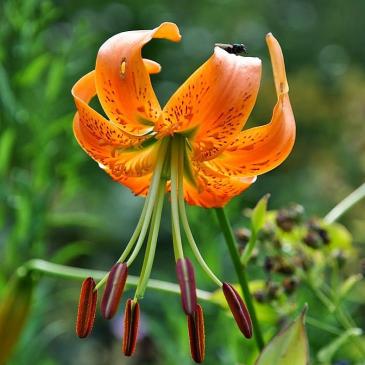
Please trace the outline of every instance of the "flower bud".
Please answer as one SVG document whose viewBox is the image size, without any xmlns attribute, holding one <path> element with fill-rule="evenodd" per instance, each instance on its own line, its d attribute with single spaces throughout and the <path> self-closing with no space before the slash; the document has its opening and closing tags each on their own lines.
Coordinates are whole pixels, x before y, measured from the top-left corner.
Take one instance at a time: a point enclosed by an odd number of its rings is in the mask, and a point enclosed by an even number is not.
<svg viewBox="0 0 365 365">
<path fill-rule="evenodd" d="M 243 334 L 247 338 L 252 338 L 252 324 L 250 315 L 245 304 L 243 300 L 235 289 L 231 284 L 227 283 L 223 283 L 222 289 L 228 304 L 235 320 L 239 328 Z"/>
<path fill-rule="evenodd" d="M 108 277 L 103 295 L 101 304 L 101 308 L 102 316 L 106 319 L 110 319 L 114 316 L 118 309 L 119 304 L 125 285 L 128 273 L 128 269 L 126 263 L 116 263 L 112 268 L 108 276 Z"/>
<path fill-rule="evenodd" d="M 124 333 L 123 337 L 122 350 L 125 356 L 130 356 L 134 353 L 136 346 L 138 331 L 140 314 L 139 303 L 135 302 L 131 299 L 128 299 L 125 309 L 124 318 Z"/>
<path fill-rule="evenodd" d="M 98 291 L 94 290 L 96 285 L 94 279 L 89 277 L 83 281 L 80 294 L 78 309 L 76 324 L 76 332 L 79 338 L 83 338 L 87 337 L 91 332 L 94 324 L 96 311 L 97 296 L 97 292 Z"/>
<path fill-rule="evenodd" d="M 196 287 L 195 280 L 194 269 L 191 262 L 187 257 L 183 259 L 178 259 L 176 264 L 176 268 L 177 276 L 179 282 L 181 294 L 182 306 L 184 311 L 187 315 L 191 315 L 195 313 L 197 302 Z"/>
<path fill-rule="evenodd" d="M 193 359 L 196 363 L 203 363 L 205 356 L 205 338 L 204 319 L 204 315 L 202 307 L 198 303 L 195 311 L 192 315 L 188 315 L 188 326 L 190 345 L 191 355 Z"/>
</svg>

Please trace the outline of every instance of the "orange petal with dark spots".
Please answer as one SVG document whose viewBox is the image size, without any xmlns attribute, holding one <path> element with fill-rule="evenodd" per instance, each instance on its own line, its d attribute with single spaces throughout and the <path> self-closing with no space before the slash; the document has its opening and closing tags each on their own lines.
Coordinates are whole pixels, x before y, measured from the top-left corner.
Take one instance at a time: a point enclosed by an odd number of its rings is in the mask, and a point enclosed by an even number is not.
<svg viewBox="0 0 365 365">
<path fill-rule="evenodd" d="M 130 356 L 134 353 L 136 346 L 138 332 L 140 313 L 139 307 L 139 303 L 135 302 L 131 299 L 128 299 L 125 309 L 124 320 L 124 333 L 123 337 L 122 350 L 125 356 Z"/>
<path fill-rule="evenodd" d="M 94 290 L 96 285 L 94 279 L 90 277 L 83 281 L 80 294 L 77 317 L 76 324 L 76 333 L 80 338 L 84 338 L 88 336 L 91 332 L 94 324 L 96 311 L 97 296 L 97 292 L 98 291 Z"/>
<path fill-rule="evenodd" d="M 241 178 L 225 176 L 220 173 L 213 170 L 206 165 L 206 162 L 201 163 L 195 162 L 192 165 L 195 181 L 194 186 L 188 179 L 184 179 L 184 199 L 190 204 L 208 208 L 221 207 L 228 203 L 233 197 L 241 193 L 248 188 L 254 183 L 257 177 Z"/>
<path fill-rule="evenodd" d="M 160 106 L 151 84 L 149 73 L 154 73 L 160 69 L 149 60 L 144 63 L 141 54 L 141 48 L 153 38 L 162 38 L 174 41 L 179 41 L 181 37 L 177 26 L 173 23 L 163 23 L 158 27 L 152 30 L 146 30 L 130 31 L 117 34 L 106 41 L 101 47 L 98 53 L 96 63 L 96 86 L 98 97 L 103 108 L 110 120 L 118 124 L 123 130 L 135 134 L 143 134 L 149 131 L 160 116 L 161 110 Z"/>
<path fill-rule="evenodd" d="M 273 169 L 282 163 L 288 156 L 291 151 L 295 141 L 296 128 L 295 121 L 288 94 L 289 89 L 286 77 L 284 61 L 283 55 L 279 43 L 270 33 L 267 37 L 267 41 L 272 61 L 275 84 L 278 100 L 274 108 L 272 118 L 270 123 L 259 127 L 249 129 L 244 131 L 239 134 L 231 145 L 219 156 L 215 159 L 208 162 L 208 166 L 224 175 L 244 176 L 246 177 L 259 175 L 267 172 Z"/>
<path fill-rule="evenodd" d="M 247 120 L 255 103 L 259 87 L 261 75 L 261 62 L 259 58 L 246 57 L 230 54 L 217 46 L 213 54 L 177 91 L 171 98 L 163 110 L 163 115 L 156 125 L 155 130 L 161 135 L 168 135 L 175 132 L 194 131 L 191 140 L 193 151 L 193 158 L 200 161 L 212 159 L 228 145 L 240 131 Z"/>
<path fill-rule="evenodd" d="M 194 314 L 187 316 L 188 320 L 188 326 L 190 345 L 191 355 L 193 359 L 196 363 L 203 363 L 205 356 L 205 337 L 204 318 L 203 309 L 198 303 Z"/>
</svg>

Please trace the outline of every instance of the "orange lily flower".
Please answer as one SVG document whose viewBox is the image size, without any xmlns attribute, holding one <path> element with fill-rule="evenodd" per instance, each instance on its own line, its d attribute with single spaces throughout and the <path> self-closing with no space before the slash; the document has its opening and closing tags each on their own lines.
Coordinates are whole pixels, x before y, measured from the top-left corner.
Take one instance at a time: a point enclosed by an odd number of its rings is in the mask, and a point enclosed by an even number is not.
<svg viewBox="0 0 365 365">
<path fill-rule="evenodd" d="M 153 171 L 160 156 L 158 152 L 162 138 L 183 135 L 186 140 L 186 159 L 189 169 L 185 168 L 183 183 L 184 198 L 188 203 L 205 207 L 221 207 L 252 184 L 257 176 L 271 170 L 283 162 L 290 152 L 295 141 L 295 123 L 290 103 L 283 58 L 279 44 L 271 34 L 267 35 L 267 41 L 272 61 L 278 100 L 270 124 L 242 131 L 256 100 L 261 76 L 261 62 L 259 58 L 236 56 L 216 46 L 213 54 L 176 92 L 162 110 L 151 85 L 150 74 L 160 72 L 160 65 L 141 56 L 141 48 L 153 38 L 164 38 L 175 42 L 181 39 L 177 25 L 170 23 L 164 23 L 152 30 L 123 32 L 107 40 L 99 50 L 95 69 L 80 79 L 72 89 L 78 111 L 74 119 L 74 133 L 80 145 L 112 178 L 131 189 L 135 194 L 145 196 L 150 186 Z M 96 94 L 109 120 L 87 105 Z"/>
<path fill-rule="evenodd" d="M 184 202 L 204 207 L 221 207 L 252 184 L 257 176 L 273 169 L 284 161 L 292 149 L 295 138 L 295 122 L 290 103 L 283 56 L 278 41 L 269 33 L 266 38 L 272 62 L 277 99 L 270 124 L 242 131 L 255 103 L 261 78 L 261 61 L 257 58 L 240 56 L 220 46 L 215 46 L 213 54 L 199 69 L 195 71 L 161 109 L 151 84 L 150 74 L 159 72 L 161 68 L 156 62 L 142 58 L 141 48 L 153 38 L 162 38 L 177 42 L 181 39 L 177 26 L 172 23 L 164 23 L 155 29 L 125 32 L 115 35 L 104 43 L 98 52 L 95 69 L 81 78 L 72 89 L 77 109 L 73 125 L 76 138 L 82 147 L 112 178 L 131 189 L 137 195 L 146 196 L 145 204 L 135 231 L 125 249 L 108 275 L 95 286 L 91 278 L 87 278 L 81 290 L 77 331 L 80 337 L 91 332 L 95 311 L 96 296 L 94 292 L 106 282 L 102 303 L 102 315 L 109 320 L 117 310 L 129 267 L 134 261 L 146 239 L 147 245 L 142 269 L 134 298 L 127 301 L 123 351 L 127 357 L 133 353 L 137 338 L 139 311 L 139 300 L 143 298 L 153 264 L 166 188 L 171 192 L 172 229 L 177 276 L 181 291 L 182 307 L 187 316 L 192 357 L 198 363 L 203 361 L 205 351 L 203 310 L 197 302 L 194 269 L 189 259 L 184 257 L 180 228 L 181 224 L 197 261 L 214 283 L 221 287 L 239 328 L 247 338 L 252 337 L 252 323 L 244 302 L 231 284 L 221 282 L 204 261 L 195 242 L 188 223 Z M 96 94 L 108 118 L 103 117 L 88 104 Z"/>
</svg>

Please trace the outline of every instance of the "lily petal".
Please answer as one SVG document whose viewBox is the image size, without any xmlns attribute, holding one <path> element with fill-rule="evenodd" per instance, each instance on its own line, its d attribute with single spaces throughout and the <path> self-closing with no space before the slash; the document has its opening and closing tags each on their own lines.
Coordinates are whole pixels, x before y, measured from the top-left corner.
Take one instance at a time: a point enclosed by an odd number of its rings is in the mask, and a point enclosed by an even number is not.
<svg viewBox="0 0 365 365">
<path fill-rule="evenodd" d="M 73 125 L 74 133 L 78 142 L 82 147 L 105 171 L 111 175 L 113 179 L 127 186 L 137 195 L 144 195 L 147 191 L 152 171 L 154 167 L 157 155 L 153 144 L 143 148 L 138 146 L 147 138 L 131 135 L 119 129 L 119 127 L 107 120 L 93 109 L 87 104 L 95 94 L 94 70 L 79 80 L 72 89 L 72 91 L 78 111 L 75 115 Z"/>
<path fill-rule="evenodd" d="M 125 131 L 140 135 L 150 131 L 160 116 L 161 110 L 160 106 L 151 84 L 149 73 L 154 73 L 160 69 L 151 61 L 142 62 L 141 48 L 153 38 L 164 38 L 173 41 L 179 41 L 181 37 L 177 26 L 173 23 L 163 23 L 158 27 L 152 30 L 146 30 L 123 32 L 112 37 L 103 44 L 98 52 L 95 71 L 97 93 L 101 104 L 109 119 L 115 122 Z"/>
<path fill-rule="evenodd" d="M 287 157 L 293 148 L 296 132 L 295 121 L 288 94 L 289 89 L 286 77 L 284 60 L 282 52 L 279 44 L 270 32 L 266 38 L 272 62 L 275 84 L 278 100 L 274 108 L 271 120 L 268 124 L 241 132 L 234 142 L 220 155 L 215 159 L 208 163 L 211 168 L 225 175 L 232 176 L 253 176 L 262 174 L 273 169 L 282 163 Z"/>
<path fill-rule="evenodd" d="M 230 54 L 217 46 L 213 54 L 177 91 L 171 98 L 163 110 L 163 114 L 154 129 L 162 136 L 179 132 L 191 133 L 190 138 L 194 154 L 193 158 L 200 161 L 212 159 L 225 148 L 242 128 L 253 108 L 259 87 L 261 75 L 261 62 L 259 58 L 246 57 Z"/>
<path fill-rule="evenodd" d="M 250 187 L 250 185 L 256 181 L 256 177 L 242 178 L 225 176 L 213 170 L 205 163 L 194 162 L 192 166 L 195 176 L 196 185 L 195 186 L 188 180 L 184 178 L 184 197 L 187 202 L 192 205 L 196 205 L 207 208 L 222 207 L 235 196 L 238 195 L 245 190 Z"/>
</svg>

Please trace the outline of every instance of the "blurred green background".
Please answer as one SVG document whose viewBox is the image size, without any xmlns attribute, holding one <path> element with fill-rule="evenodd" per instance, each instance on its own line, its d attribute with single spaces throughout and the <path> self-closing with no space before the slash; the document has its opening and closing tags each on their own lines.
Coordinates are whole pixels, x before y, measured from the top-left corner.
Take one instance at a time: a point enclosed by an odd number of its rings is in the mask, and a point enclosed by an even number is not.
<svg viewBox="0 0 365 365">
<path fill-rule="evenodd" d="M 108 270 L 133 231 L 144 199 L 134 197 L 127 189 L 113 182 L 80 148 L 73 137 L 72 120 L 75 110 L 70 90 L 75 81 L 93 68 L 98 47 L 110 36 L 126 30 L 150 29 L 165 21 L 177 22 L 183 37 L 179 44 L 157 40 L 144 47 L 144 56 L 162 63 L 162 73 L 151 78 L 162 105 L 191 73 L 210 56 L 214 43 L 246 43 L 250 54 L 263 60 L 263 80 L 256 106 L 247 127 L 268 122 L 276 99 L 265 40 L 265 33 L 272 32 L 281 43 L 286 61 L 292 103 L 298 130 L 295 148 L 286 162 L 274 171 L 263 176 L 245 193 L 229 204 L 228 212 L 236 227 L 248 224 L 241 211 L 252 206 L 267 192 L 271 193 L 270 208 L 277 209 L 291 202 L 298 202 L 304 206 L 308 215 L 322 216 L 365 180 L 365 92 L 364 1 L 267 0 L 257 1 L 227 0 L 95 1 L 1 0 L 0 7 L 0 291 L 11 275 L 24 262 L 34 257 L 82 267 Z M 190 364 L 186 324 L 177 296 L 149 291 L 143 303 L 142 336 L 137 356 L 127 361 L 120 353 L 120 323 L 106 323 L 98 318 L 92 338 L 81 342 L 74 336 L 74 323 L 80 283 L 45 278 L 36 289 L 30 319 L 9 365 L 98 364 Z M 250 353 L 255 346 L 243 341 L 224 312 L 211 303 L 206 308 L 207 346 L 207 364 L 246 364 L 244 352 Z M 213 213 L 190 207 L 191 226 L 204 255 L 217 273 L 233 282 L 235 277 Z M 172 246 L 170 236 L 169 210 L 166 208 L 152 277 L 175 281 Z M 359 203 L 342 220 L 352 234 L 359 258 L 364 256 L 365 226 L 365 204 Z M 197 272 L 199 287 L 214 290 L 202 272 Z M 356 364 L 348 353 L 343 356 L 348 364 Z M 311 343 L 314 352 L 319 350 L 315 338 Z M 138 275 L 139 262 L 131 270 Z M 365 313 L 363 304 L 358 313 Z"/>
</svg>

